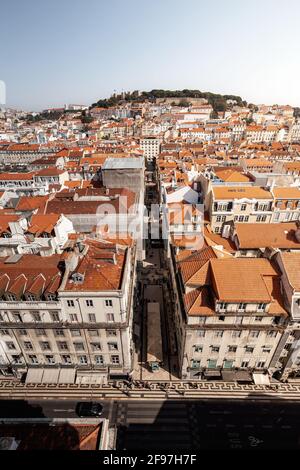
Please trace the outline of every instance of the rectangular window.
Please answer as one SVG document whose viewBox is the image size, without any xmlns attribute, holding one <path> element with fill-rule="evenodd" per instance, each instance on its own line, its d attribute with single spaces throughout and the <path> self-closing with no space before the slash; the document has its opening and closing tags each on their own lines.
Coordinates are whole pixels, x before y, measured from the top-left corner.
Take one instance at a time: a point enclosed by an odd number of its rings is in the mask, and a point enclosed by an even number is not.
<svg viewBox="0 0 300 470">
<path fill-rule="evenodd" d="M 108 307 L 112 307 L 113 305 L 112 300 L 108 299 L 109 300 L 105 300 L 105 306 Z"/>
<path fill-rule="evenodd" d="M 202 353 L 203 349 L 203 346 L 201 345 L 194 345 L 194 352 L 197 353 Z"/>
<path fill-rule="evenodd" d="M 245 352 L 248 353 L 253 353 L 254 349 L 254 347 L 249 346 L 245 346 Z"/>
<path fill-rule="evenodd" d="M 8 329 L 1 329 L 0 332 L 2 336 L 10 336 L 10 333 Z"/>
<path fill-rule="evenodd" d="M 218 353 L 220 349 L 220 347 L 216 346 L 211 346 L 211 352 L 214 353 Z"/>
<path fill-rule="evenodd" d="M 39 363 L 36 355 L 29 355 L 28 357 L 30 362 L 33 364 L 37 364 Z"/>
<path fill-rule="evenodd" d="M 8 301 L 16 301 L 16 296 L 13 294 L 9 293 L 5 295 L 7 296 L 6 297 Z"/>
<path fill-rule="evenodd" d="M 89 336 L 94 337 L 98 337 L 99 335 L 99 334 L 98 330 L 88 330 L 89 334 Z"/>
<path fill-rule="evenodd" d="M 217 360 L 213 360 L 209 359 L 208 362 L 208 368 L 211 369 L 216 369 L 217 365 Z"/>
<path fill-rule="evenodd" d="M 240 338 L 241 337 L 241 333 L 243 333 L 239 330 L 235 331 L 232 331 L 232 337 Z"/>
<path fill-rule="evenodd" d="M 263 361 L 258 361 L 256 366 L 258 367 L 256 368 L 264 368 L 265 366 L 265 362 Z"/>
<path fill-rule="evenodd" d="M 106 336 L 109 337 L 116 337 L 117 335 L 117 331 L 115 330 L 106 330 Z"/>
<path fill-rule="evenodd" d="M 12 362 L 15 364 L 23 364 L 23 359 L 21 355 L 12 355 Z"/>
<path fill-rule="evenodd" d="M 74 342 L 74 347 L 76 351 L 84 351 L 85 347 L 84 349 L 84 344 L 82 343 L 76 342 L 75 344 Z"/>
<path fill-rule="evenodd" d="M 260 333 L 259 331 L 251 331 L 250 333 L 250 337 L 253 338 L 258 338 Z"/>
<path fill-rule="evenodd" d="M 267 334 L 268 338 L 269 337 L 275 338 L 277 336 L 277 332 L 275 331 L 269 331 Z"/>
<path fill-rule="evenodd" d="M 260 322 L 262 321 L 263 317 L 261 316 L 255 316 L 255 321 Z"/>
<path fill-rule="evenodd" d="M 78 315 L 76 314 L 70 314 L 70 321 L 73 322 L 78 322 Z"/>
<path fill-rule="evenodd" d="M 87 301 L 86 299 L 86 306 L 89 307 L 94 307 L 93 300 L 88 299 Z"/>
<path fill-rule="evenodd" d="M 87 356 L 83 355 L 81 356 L 79 356 L 78 359 L 80 364 L 86 364 L 88 363 L 87 358 Z"/>
<path fill-rule="evenodd" d="M 38 329 L 35 331 L 37 337 L 38 336 L 47 336 L 47 334 L 45 330 L 46 329 Z"/>
<path fill-rule="evenodd" d="M 33 350 L 33 347 L 31 342 L 29 341 L 25 341 L 24 344 L 24 348 L 27 350 Z"/>
<path fill-rule="evenodd" d="M 0 314 L 0 322 L 3 322 L 4 320 L 3 314 Z"/>
<path fill-rule="evenodd" d="M 103 365 L 104 363 L 104 357 L 101 355 L 96 355 L 95 358 L 95 363 L 98 365 Z"/>
<path fill-rule="evenodd" d="M 244 222 L 248 222 L 249 220 L 249 216 L 245 216 L 244 218 Z"/>
<path fill-rule="evenodd" d="M 71 356 L 69 355 L 63 355 L 61 356 L 62 358 L 62 362 L 65 364 L 71 364 Z"/>
<path fill-rule="evenodd" d="M 25 329 L 22 329 L 18 330 L 20 336 L 27 336 L 27 330 Z"/>
<path fill-rule="evenodd" d="M 247 368 L 249 365 L 249 361 L 242 361 L 241 366 L 243 368 Z"/>
<path fill-rule="evenodd" d="M 50 343 L 47 341 L 43 341 L 41 342 L 40 343 L 41 349 L 44 350 L 48 350 L 52 349 L 50 347 Z"/>
<path fill-rule="evenodd" d="M 46 362 L 49 364 L 55 364 L 55 360 L 53 355 L 46 355 L 45 358 L 46 358 Z"/>
<path fill-rule="evenodd" d="M 74 301 L 75 300 L 67 300 L 67 306 L 70 307 L 74 307 L 75 306 Z"/>
<path fill-rule="evenodd" d="M 54 312 L 50 313 L 53 323 L 54 322 L 58 322 L 60 321 L 59 314 L 58 312 Z"/>
<path fill-rule="evenodd" d="M 118 364 L 120 363 L 119 356 L 120 355 L 112 355 L 111 358 L 112 364 Z"/>
<path fill-rule="evenodd" d="M 238 310 L 240 311 L 244 311 L 246 308 L 246 303 L 239 303 L 238 306 Z"/>
<path fill-rule="evenodd" d="M 205 332 L 206 334 L 205 330 L 198 330 L 198 337 L 205 337 Z"/>
<path fill-rule="evenodd" d="M 224 360 L 223 364 L 223 368 L 226 369 L 232 369 L 233 367 L 233 361 L 231 360 Z"/>
<path fill-rule="evenodd" d="M 36 299 L 34 295 L 32 294 L 27 294 L 27 301 L 35 301 Z"/>
<path fill-rule="evenodd" d="M 191 368 L 194 369 L 199 369 L 200 367 L 201 361 L 199 360 L 192 359 L 191 364 Z"/>
<path fill-rule="evenodd" d="M 247 205 L 246 204 L 242 204 L 241 207 L 241 211 L 245 211 L 247 207 Z"/>
<path fill-rule="evenodd" d="M 224 332 L 220 330 L 219 331 L 215 331 L 215 337 L 223 337 Z"/>
<path fill-rule="evenodd" d="M 263 346 L 262 348 L 262 352 L 265 353 L 270 353 L 272 348 L 268 346 Z"/>
<path fill-rule="evenodd" d="M 110 351 L 113 350 L 118 350 L 118 345 L 117 343 L 109 342 L 108 344 L 108 348 Z"/>
<path fill-rule="evenodd" d="M 54 332 L 55 336 L 57 336 L 64 337 L 65 335 L 65 331 L 61 329 L 55 329 Z"/>
<path fill-rule="evenodd" d="M 92 343 L 91 344 L 92 350 L 95 351 L 101 351 L 101 346 L 99 342 L 94 342 Z"/>
<path fill-rule="evenodd" d="M 15 350 L 16 348 L 14 343 L 12 342 L 6 342 L 7 349 L 10 350 Z"/>
<path fill-rule="evenodd" d="M 80 337 L 81 335 L 81 331 L 78 329 L 73 329 L 75 330 L 70 330 L 71 332 L 71 336 L 74 337 Z"/>
<path fill-rule="evenodd" d="M 114 314 L 108 314 L 106 315 L 107 321 L 108 322 L 114 322 Z"/>
<path fill-rule="evenodd" d="M 266 305 L 265 303 L 259 303 L 258 306 L 258 311 L 262 311 L 261 312 L 265 311 Z"/>
<path fill-rule="evenodd" d="M 13 313 L 13 317 L 15 322 L 22 323 L 23 321 L 21 315 L 18 313 Z"/>
<path fill-rule="evenodd" d="M 57 344 L 59 349 L 62 350 L 68 350 L 68 346 L 67 342 L 63 341 L 58 341 Z"/>
<path fill-rule="evenodd" d="M 237 346 L 228 346 L 228 352 L 231 353 L 235 353 L 237 350 Z"/>
<path fill-rule="evenodd" d="M 222 302 L 218 304 L 220 312 L 221 311 L 226 311 L 227 307 L 227 303 Z"/>
<path fill-rule="evenodd" d="M 51 293 L 48 293 L 47 296 L 47 300 L 50 301 L 56 301 L 57 299 L 56 295 Z"/>
<path fill-rule="evenodd" d="M 96 321 L 96 315 L 94 314 L 88 314 L 89 323 L 90 322 L 95 323 Z"/>
<path fill-rule="evenodd" d="M 41 315 L 39 313 L 35 312 L 31 312 L 31 316 L 32 316 L 34 322 L 41 322 Z"/>
</svg>

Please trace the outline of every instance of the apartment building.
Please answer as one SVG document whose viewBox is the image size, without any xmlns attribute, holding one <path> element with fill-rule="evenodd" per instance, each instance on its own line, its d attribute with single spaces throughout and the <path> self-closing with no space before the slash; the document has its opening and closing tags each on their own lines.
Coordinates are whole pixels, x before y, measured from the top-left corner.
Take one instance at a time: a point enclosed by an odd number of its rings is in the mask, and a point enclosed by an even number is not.
<svg viewBox="0 0 300 470">
<path fill-rule="evenodd" d="M 140 141 L 140 148 L 143 150 L 145 158 L 148 160 L 152 160 L 154 157 L 154 159 L 159 155 L 160 151 L 161 139 L 156 137 L 143 137 Z"/>
<path fill-rule="evenodd" d="M 132 315 L 135 278 L 135 249 L 125 248 L 87 238 L 84 242 L 74 240 L 73 250 L 61 255 L 56 254 L 45 258 L 35 255 L 16 255 L 0 259 L 1 278 L 0 321 L 0 367 L 3 374 L 12 373 L 18 377 L 25 372 L 29 373 L 28 380 L 39 382 L 39 378 L 47 370 L 52 369 L 47 373 L 57 378 L 61 368 L 67 368 L 73 379 L 90 381 L 92 375 L 96 373 L 99 380 L 115 374 L 128 374 L 132 367 Z"/>
<path fill-rule="evenodd" d="M 216 233 L 222 233 L 224 224 L 231 222 L 248 223 L 271 223 L 273 206 L 273 195 L 269 190 L 259 187 L 233 186 L 213 186 L 209 196 L 209 201 L 208 208 L 211 226 L 212 230 Z"/>
<path fill-rule="evenodd" d="M 53 155 L 53 149 L 42 148 L 39 144 L 11 144 L 11 145 L 0 148 L 0 163 L 7 165 L 26 165 L 43 156 Z"/>
<path fill-rule="evenodd" d="M 294 251 L 300 250 L 300 230 L 298 222 L 290 222 L 286 223 L 252 224 L 235 223 L 231 230 L 230 237 L 236 248 L 235 256 L 240 256 L 259 257 L 269 250 Z"/>
<path fill-rule="evenodd" d="M 0 257 L 16 254 L 40 254 L 43 256 L 48 256 L 55 253 L 61 253 L 64 246 L 68 240 L 69 234 L 75 233 L 72 222 L 62 214 L 48 214 L 50 215 L 36 214 L 32 215 L 30 220 L 23 216 L 19 216 L 14 214 L 0 216 Z"/>
<path fill-rule="evenodd" d="M 277 377 L 284 381 L 291 377 L 299 378 L 300 374 L 300 280 L 299 276 L 300 268 L 300 252 L 282 252 L 275 255 L 274 260 L 282 273 L 281 280 L 285 307 L 289 314 L 287 325 L 272 360 L 271 366 L 278 368 Z"/>
<path fill-rule="evenodd" d="M 257 142 L 255 143 L 263 142 L 270 143 L 275 141 L 279 130 L 277 126 L 267 126 L 265 127 L 257 125 L 251 125 L 246 128 L 246 139 L 250 142 Z"/>
<path fill-rule="evenodd" d="M 300 121 L 296 121 L 298 122 L 293 123 L 290 129 L 288 140 L 293 143 L 299 143 L 300 141 Z"/>
<path fill-rule="evenodd" d="M 297 187 L 274 187 L 272 191 L 274 198 L 274 210 L 272 216 L 272 222 L 289 222 L 296 221 L 300 219 L 300 189 Z"/>
<path fill-rule="evenodd" d="M 280 289 L 280 274 L 267 259 L 257 259 L 231 258 L 208 246 L 178 262 L 173 257 L 173 266 L 174 298 L 177 339 L 181 377 L 187 379 L 216 378 L 250 380 L 253 372 L 273 374 L 277 370 L 276 365 L 271 365 L 272 358 L 282 337 L 286 319 L 288 315 L 283 304 L 283 299 Z"/>
</svg>

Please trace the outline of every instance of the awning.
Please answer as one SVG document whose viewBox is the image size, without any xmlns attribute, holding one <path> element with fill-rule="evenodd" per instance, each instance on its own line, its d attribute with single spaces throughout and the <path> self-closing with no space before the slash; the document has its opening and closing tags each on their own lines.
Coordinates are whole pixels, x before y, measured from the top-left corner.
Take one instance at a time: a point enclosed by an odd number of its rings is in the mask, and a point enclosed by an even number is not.
<svg viewBox="0 0 300 470">
<path fill-rule="evenodd" d="M 222 377 L 224 381 L 229 381 L 227 382 L 233 381 L 231 382 L 241 381 L 248 382 L 252 382 L 252 378 L 250 373 L 246 371 L 222 371 Z"/>
<path fill-rule="evenodd" d="M 257 373 L 253 373 L 253 379 L 255 384 L 258 385 L 270 385 L 270 383 L 269 376 L 267 374 Z"/>
<path fill-rule="evenodd" d="M 252 378 L 250 373 L 246 371 L 237 371 L 236 374 L 236 380 L 239 381 L 252 382 Z"/>
<path fill-rule="evenodd" d="M 75 380 L 76 370 L 71 368 L 65 368 L 67 369 L 62 368 L 60 371 L 58 383 L 65 384 L 74 384 Z"/>
<path fill-rule="evenodd" d="M 219 377 L 221 376 L 221 372 L 218 370 L 206 370 L 204 373 L 205 376 L 210 377 Z"/>
<path fill-rule="evenodd" d="M 29 368 L 27 373 L 25 383 L 42 383 L 42 379 L 44 370 L 43 368 Z"/>
<path fill-rule="evenodd" d="M 99 372 L 97 373 L 90 373 L 92 372 L 87 373 L 77 372 L 76 384 L 99 384 L 103 383 L 104 373 L 102 376 Z"/>
<path fill-rule="evenodd" d="M 60 369 L 58 368 L 54 368 L 52 369 L 45 369 L 42 381 L 42 383 L 51 384 L 57 384 L 60 371 Z"/>
<path fill-rule="evenodd" d="M 236 375 L 235 371 L 222 371 L 222 377 L 224 381 L 231 382 L 232 380 L 232 382 L 236 381 Z"/>
</svg>

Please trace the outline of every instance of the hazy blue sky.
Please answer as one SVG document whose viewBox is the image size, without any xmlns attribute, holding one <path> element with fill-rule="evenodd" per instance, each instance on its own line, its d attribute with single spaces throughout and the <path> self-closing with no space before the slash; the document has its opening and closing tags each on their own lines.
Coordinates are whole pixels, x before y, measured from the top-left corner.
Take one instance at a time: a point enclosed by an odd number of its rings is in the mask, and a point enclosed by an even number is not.
<svg viewBox="0 0 300 470">
<path fill-rule="evenodd" d="M 6 81 L 8 105 L 33 109 L 73 102 L 89 104 L 101 97 L 109 96 L 113 91 L 160 88 L 190 88 L 223 93 L 239 94 L 248 101 L 300 105 L 300 0 L 252 0 L 248 2 L 241 0 L 28 0 L 0 0 L 0 80 Z"/>
</svg>

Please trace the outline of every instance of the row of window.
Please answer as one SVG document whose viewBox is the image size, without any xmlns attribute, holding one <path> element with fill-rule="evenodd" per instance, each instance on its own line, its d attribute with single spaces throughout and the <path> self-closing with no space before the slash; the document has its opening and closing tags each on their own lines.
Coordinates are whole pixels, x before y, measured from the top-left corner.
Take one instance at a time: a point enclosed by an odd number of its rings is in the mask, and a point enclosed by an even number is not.
<svg viewBox="0 0 300 470">
<path fill-rule="evenodd" d="M 35 312 L 31 312 L 30 314 L 33 322 L 42 322 L 42 317 L 40 313 Z M 61 322 L 62 320 L 58 312 L 49 312 L 50 314 L 51 320 L 54 322 Z M 12 315 L 15 322 L 21 323 L 25 322 L 21 314 L 16 312 L 12 312 Z M 70 321 L 73 322 L 78 322 L 80 318 L 78 314 L 69 314 Z M 115 320 L 114 314 L 110 313 L 106 313 L 106 321 L 109 322 L 114 322 Z M 92 323 L 96 323 L 96 314 L 90 313 L 92 314 L 88 314 L 88 321 Z M 4 322 L 5 318 L 3 314 L 0 314 L 0 321 Z"/>
<path fill-rule="evenodd" d="M 243 330 L 233 330 L 231 334 L 232 337 L 241 337 L 242 331 Z M 277 336 L 277 331 L 273 330 L 271 330 L 267 332 L 267 337 L 274 338 Z M 214 332 L 214 336 L 217 337 L 223 337 L 224 333 L 224 331 L 222 330 L 215 330 Z M 262 332 L 257 331 L 253 331 L 249 333 L 251 337 L 257 338 L 260 334 Z M 201 337 L 205 337 L 206 333 L 206 330 L 198 330 L 198 336 Z"/>
<path fill-rule="evenodd" d="M 224 302 L 219 302 L 218 305 L 220 311 L 227 311 L 229 304 Z M 237 305 L 237 310 L 243 312 L 241 311 L 245 311 L 247 307 L 247 303 L 241 302 L 238 304 Z M 261 303 L 257 304 L 257 311 L 260 312 L 264 312 L 266 308 L 267 304 L 265 303 Z M 262 317 L 258 317 L 260 316 L 254 318 L 257 319 L 259 320 L 257 321 L 261 321 Z"/>
<path fill-rule="evenodd" d="M 82 335 L 82 331 L 78 329 L 70 330 L 54 329 L 53 331 L 55 336 L 59 336 L 64 337 L 66 333 L 66 331 L 69 331 L 72 337 L 81 337 Z M 47 331 L 44 329 L 36 329 L 35 332 L 36 336 L 47 336 Z M 87 330 L 90 337 L 96 337 L 100 336 L 99 331 L 100 330 Z M 109 337 L 116 337 L 117 335 L 117 330 L 105 330 L 106 332 L 106 336 Z M 12 330 L 5 329 L 1 329 L 0 331 L 0 335 L 3 336 L 11 336 L 11 334 Z M 21 336 L 27 336 L 29 332 L 25 329 L 20 329 L 15 331 Z"/>
<path fill-rule="evenodd" d="M 237 350 L 238 346 L 234 345 L 227 347 L 227 352 L 231 353 L 235 353 Z M 203 346 L 201 345 L 194 345 L 194 352 L 197 353 L 202 353 L 203 351 Z M 252 346 L 244 346 L 245 352 L 248 353 L 253 353 L 254 351 L 254 347 Z M 272 348 L 271 346 L 262 346 L 262 352 L 265 353 L 270 353 Z M 210 346 L 210 350 L 214 353 L 218 353 L 220 350 L 220 346 Z"/>
<path fill-rule="evenodd" d="M 85 302 L 86 306 L 89 307 L 94 307 L 94 301 L 91 299 L 86 299 Z M 103 301 L 106 307 L 111 307 L 113 306 L 113 302 L 111 299 L 107 299 Z M 74 300 L 67 300 L 67 306 L 70 307 L 75 307 L 75 303 Z"/>
<path fill-rule="evenodd" d="M 33 301 L 40 300 L 35 295 L 30 293 L 26 293 L 24 297 L 26 301 Z M 4 298 L 8 301 L 17 301 L 18 299 L 16 295 L 12 293 L 6 293 Z M 50 301 L 56 301 L 58 297 L 54 294 L 48 293 L 45 298 L 45 300 Z M 94 303 L 92 299 L 87 299 L 86 298 L 85 303 L 87 307 L 94 307 Z M 113 303 L 111 299 L 105 299 L 104 302 L 106 307 L 112 307 Z M 75 307 L 75 303 L 74 300 L 67 300 L 67 306 L 70 307 Z"/>
<path fill-rule="evenodd" d="M 24 364 L 24 358 L 20 355 L 11 355 L 13 364 Z M 105 365 L 105 361 L 103 355 L 95 355 L 94 358 L 95 363 L 99 365 Z M 53 355 L 45 355 L 45 362 L 48 364 L 56 364 L 58 363 Z M 61 358 L 63 364 L 72 364 L 72 360 L 70 355 L 62 355 Z M 88 357 L 85 355 L 76 356 L 80 364 L 88 364 Z M 32 354 L 33 355 L 28 355 L 28 359 L 31 364 L 40 364 L 36 355 Z M 111 355 L 110 358 L 111 364 L 120 364 L 120 359 L 119 355 Z M 4 363 L 4 359 L 1 358 L 0 362 Z"/>
<path fill-rule="evenodd" d="M 216 369 L 217 367 L 217 360 L 211 359 L 210 359 L 206 361 L 204 367 L 206 367 L 209 369 Z M 234 361 L 230 360 L 224 360 L 223 364 L 223 368 L 226 369 L 230 369 L 234 367 Z M 193 359 L 191 362 L 191 367 L 192 369 L 196 369 L 200 368 L 201 364 L 201 362 L 202 361 Z M 255 364 L 257 368 L 265 368 L 266 362 L 264 361 L 259 361 Z M 249 361 L 243 361 L 241 364 L 241 368 L 245 368 L 249 367 Z"/>
<path fill-rule="evenodd" d="M 73 346 L 76 351 L 85 351 L 85 346 L 83 342 L 73 342 Z M 69 346 L 67 342 L 63 341 L 58 341 L 57 344 L 58 349 L 63 350 L 69 350 Z M 40 346 L 41 350 L 51 350 L 51 344 L 47 341 L 40 341 Z M 108 342 L 107 344 L 108 350 L 113 351 L 111 350 L 118 351 L 118 344 L 114 342 Z M 90 345 L 93 351 L 101 350 L 101 346 L 100 342 L 91 342 Z M 17 349 L 13 341 L 7 341 L 6 346 L 8 350 L 15 350 Z M 29 350 L 34 350 L 32 343 L 29 341 L 24 341 L 24 349 Z"/>
</svg>

